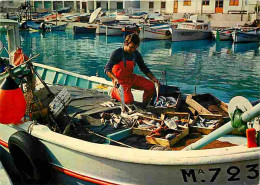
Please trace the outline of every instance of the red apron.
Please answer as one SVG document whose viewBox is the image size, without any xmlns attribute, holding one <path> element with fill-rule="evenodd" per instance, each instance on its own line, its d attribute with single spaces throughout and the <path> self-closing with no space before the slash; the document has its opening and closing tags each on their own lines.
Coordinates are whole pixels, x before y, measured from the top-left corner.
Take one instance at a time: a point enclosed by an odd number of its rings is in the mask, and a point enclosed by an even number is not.
<svg viewBox="0 0 260 185">
<path fill-rule="evenodd" d="M 141 76 L 134 74 L 133 72 L 135 65 L 135 61 L 125 60 L 124 55 L 123 56 L 123 60 L 118 63 L 119 64 L 114 65 L 112 69 L 112 73 L 116 76 L 119 82 L 123 87 L 124 91 L 124 95 L 125 103 L 128 104 L 133 103 L 134 99 L 132 94 L 131 92 L 131 88 L 137 89 L 140 90 L 144 90 L 143 98 L 143 102 L 148 102 L 153 96 L 155 92 L 155 88 L 153 82 Z M 111 96 L 119 101 L 121 101 L 118 89 L 117 88 L 113 88 L 111 95 Z"/>
</svg>

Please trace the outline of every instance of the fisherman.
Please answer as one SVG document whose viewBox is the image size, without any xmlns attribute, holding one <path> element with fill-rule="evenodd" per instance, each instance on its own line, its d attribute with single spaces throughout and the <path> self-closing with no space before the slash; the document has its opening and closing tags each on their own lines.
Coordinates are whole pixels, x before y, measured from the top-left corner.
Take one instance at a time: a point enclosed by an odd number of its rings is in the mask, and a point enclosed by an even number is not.
<svg viewBox="0 0 260 185">
<path fill-rule="evenodd" d="M 139 36 L 135 33 L 128 35 L 125 39 L 123 48 L 119 48 L 112 52 L 108 61 L 104 69 L 105 73 L 112 79 L 114 86 L 111 93 L 112 98 L 121 101 L 121 100 L 118 88 L 119 83 L 123 87 L 124 91 L 124 100 L 126 104 L 130 104 L 134 101 L 132 93 L 131 88 L 145 91 L 144 92 L 143 97 L 143 106 L 146 107 L 155 93 L 155 87 L 154 83 L 157 83 L 159 86 L 159 82 L 149 69 L 145 64 L 141 55 L 136 49 L 138 48 L 140 41 Z M 140 69 L 150 80 L 147 79 L 139 75 L 134 74 L 133 72 L 136 64 L 138 65 Z"/>
</svg>

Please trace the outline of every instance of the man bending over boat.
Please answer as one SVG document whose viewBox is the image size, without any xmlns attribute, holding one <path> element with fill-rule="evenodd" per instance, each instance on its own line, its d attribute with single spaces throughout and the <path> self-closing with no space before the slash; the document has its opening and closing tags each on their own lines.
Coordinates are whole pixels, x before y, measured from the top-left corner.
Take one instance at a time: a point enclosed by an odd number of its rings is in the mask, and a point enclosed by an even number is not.
<svg viewBox="0 0 260 185">
<path fill-rule="evenodd" d="M 120 84 L 124 90 L 124 99 L 126 104 L 130 104 L 134 101 L 132 93 L 131 88 L 140 90 L 144 90 L 143 99 L 144 107 L 148 104 L 155 93 L 155 87 L 154 83 L 157 83 L 159 86 L 159 82 L 149 69 L 145 64 L 141 55 L 136 49 L 139 46 L 140 40 L 138 35 L 134 33 L 127 36 L 124 42 L 124 48 L 119 48 L 112 52 L 108 61 L 105 67 L 105 73 L 112 79 L 114 87 L 111 93 L 112 98 L 121 101 L 119 91 L 116 87 Z M 140 69 L 150 80 L 147 79 L 139 75 L 134 74 L 133 72 L 136 64 L 138 65 Z"/>
</svg>

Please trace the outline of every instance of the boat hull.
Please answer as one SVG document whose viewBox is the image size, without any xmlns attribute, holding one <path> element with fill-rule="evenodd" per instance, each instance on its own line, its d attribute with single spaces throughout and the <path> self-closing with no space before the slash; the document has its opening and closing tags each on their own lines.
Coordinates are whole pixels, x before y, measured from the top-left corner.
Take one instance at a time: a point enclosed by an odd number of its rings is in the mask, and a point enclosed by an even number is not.
<svg viewBox="0 0 260 185">
<path fill-rule="evenodd" d="M 74 34 L 87 33 L 92 33 L 90 34 L 95 33 L 96 33 L 96 27 L 80 27 L 74 26 L 73 28 L 73 32 Z"/>
<path fill-rule="evenodd" d="M 255 171 L 259 170 L 259 147 L 249 149 L 245 146 L 241 146 L 218 149 L 194 151 L 154 151 L 148 150 L 132 149 L 108 145 L 92 143 L 62 135 L 51 131 L 46 126 L 40 125 L 32 125 L 27 122 L 20 126 L 16 126 L 0 125 L 0 143 L 8 152 L 8 138 L 16 131 L 22 129 L 29 129 L 32 135 L 36 137 L 44 144 L 53 170 L 56 183 L 63 184 L 76 184 L 80 183 L 85 184 L 91 183 L 102 184 L 149 184 L 153 185 L 162 184 L 173 184 L 184 185 L 197 183 L 202 184 L 232 184 L 236 185 L 243 184 L 259 184 L 259 174 Z M 6 152 L 7 156 L 10 153 Z"/>
<path fill-rule="evenodd" d="M 230 32 L 224 31 L 220 31 L 219 34 L 219 40 L 222 41 L 232 41 L 233 40 L 232 35 L 232 33 Z M 215 41 L 217 37 L 217 32 L 215 31 L 213 31 L 214 37 Z"/>
<path fill-rule="evenodd" d="M 176 29 L 172 29 L 172 41 L 181 41 L 198 40 L 205 40 L 210 39 L 212 38 L 212 34 L 211 31 L 204 31 L 192 30 Z"/>
<path fill-rule="evenodd" d="M 143 32 L 139 34 L 143 34 L 142 38 L 147 39 L 165 40 L 166 40 L 170 39 L 172 35 L 171 34 L 169 30 L 165 29 L 160 29 L 148 28 L 144 28 L 144 29 L 140 31 Z"/>
<path fill-rule="evenodd" d="M 113 27 L 107 26 L 106 29 L 106 35 L 109 36 L 119 36 L 123 35 L 122 28 L 123 27 Z"/>
<path fill-rule="evenodd" d="M 65 31 L 67 26 L 67 24 L 63 24 L 65 25 L 53 26 L 51 26 L 50 29 L 50 31 Z"/>
<path fill-rule="evenodd" d="M 233 37 L 234 43 L 247 42 L 260 42 L 260 32 L 254 32 L 256 33 L 249 32 L 251 33 L 241 32 L 235 32 L 233 35 Z"/>
<path fill-rule="evenodd" d="M 106 34 L 106 25 L 98 25 L 96 29 L 96 34 Z"/>
</svg>

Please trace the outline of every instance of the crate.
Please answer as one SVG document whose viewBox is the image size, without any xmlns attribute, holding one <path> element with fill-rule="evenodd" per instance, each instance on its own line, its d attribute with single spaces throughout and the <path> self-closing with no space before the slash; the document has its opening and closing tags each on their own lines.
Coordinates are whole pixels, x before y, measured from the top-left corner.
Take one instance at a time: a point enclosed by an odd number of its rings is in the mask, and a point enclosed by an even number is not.
<svg viewBox="0 0 260 185">
<path fill-rule="evenodd" d="M 148 112 L 152 112 L 156 114 L 161 114 L 161 113 L 177 111 L 181 103 L 181 92 L 177 91 L 176 91 L 169 93 L 170 92 L 165 93 L 161 93 L 160 92 L 159 97 L 161 96 L 168 97 L 173 97 L 176 101 L 177 102 L 173 105 L 171 105 L 167 107 L 156 107 L 153 105 L 151 105 L 147 106 L 147 110 Z"/>
<path fill-rule="evenodd" d="M 221 126 L 222 126 L 222 125 L 224 121 L 222 115 L 206 114 L 201 114 L 197 116 L 190 125 L 190 131 L 193 132 L 197 132 L 202 134 L 207 135 L 215 130 Z M 213 120 L 219 121 L 215 124 L 214 128 L 206 127 L 197 126 L 196 124 L 199 122 L 200 118 L 200 117 L 204 119 Z"/>
<path fill-rule="evenodd" d="M 153 132 L 156 128 L 155 126 L 152 126 L 144 128 L 138 128 L 137 124 L 136 126 L 135 124 L 132 128 L 132 134 L 144 136 L 146 136 Z M 160 123 L 161 126 L 162 124 L 162 120 L 157 118 L 145 116 L 141 116 L 139 117 L 147 120 L 147 121 L 151 120 L 155 120 L 155 121 Z"/>
<path fill-rule="evenodd" d="M 151 134 L 146 136 L 146 140 L 148 143 L 162 146 L 167 147 L 171 147 L 181 140 L 183 138 L 188 135 L 189 131 L 189 129 L 188 127 L 178 126 L 177 130 L 169 129 L 167 129 L 164 135 L 160 137 L 158 136 L 154 136 Z M 177 135 L 176 137 L 170 140 L 166 139 L 165 136 L 171 133 L 176 133 Z"/>
<path fill-rule="evenodd" d="M 197 114 L 217 114 L 222 115 L 224 119 L 229 119 L 228 108 L 227 104 L 223 102 L 217 98 L 212 95 L 212 94 L 207 93 L 205 94 L 194 94 L 188 95 L 186 99 L 186 103 L 193 108 L 199 113 Z"/>
<path fill-rule="evenodd" d="M 183 120 L 183 119 L 187 120 L 185 126 L 188 127 L 191 121 L 190 118 L 190 114 L 185 112 L 168 112 L 161 114 L 161 120 L 166 120 L 164 119 L 175 117 L 175 116 L 179 118 L 179 120 Z"/>
</svg>

